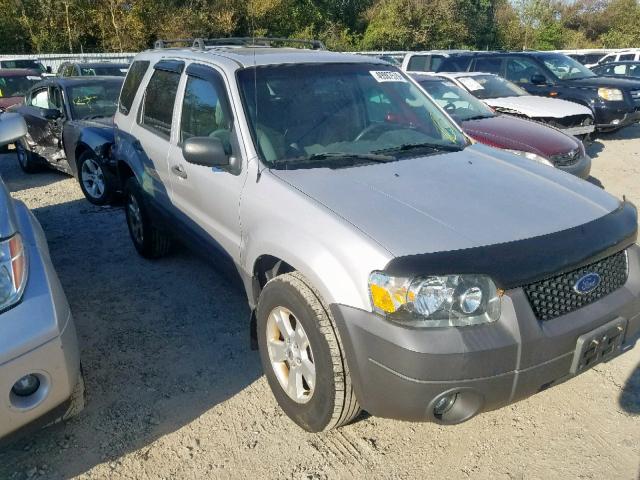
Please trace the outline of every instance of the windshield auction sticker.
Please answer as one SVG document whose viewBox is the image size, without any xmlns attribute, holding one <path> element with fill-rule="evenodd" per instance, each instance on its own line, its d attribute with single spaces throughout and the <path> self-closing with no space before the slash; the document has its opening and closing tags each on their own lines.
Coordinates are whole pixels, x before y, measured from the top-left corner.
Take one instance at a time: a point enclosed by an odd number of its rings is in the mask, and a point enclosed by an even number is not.
<svg viewBox="0 0 640 480">
<path fill-rule="evenodd" d="M 470 77 L 463 77 L 458 79 L 469 91 L 483 90 L 484 88 L 481 84 L 474 79 Z"/>
<path fill-rule="evenodd" d="M 394 71 L 370 71 L 370 73 L 379 83 L 386 82 L 407 82 L 407 80 L 403 77 L 401 73 Z"/>
</svg>

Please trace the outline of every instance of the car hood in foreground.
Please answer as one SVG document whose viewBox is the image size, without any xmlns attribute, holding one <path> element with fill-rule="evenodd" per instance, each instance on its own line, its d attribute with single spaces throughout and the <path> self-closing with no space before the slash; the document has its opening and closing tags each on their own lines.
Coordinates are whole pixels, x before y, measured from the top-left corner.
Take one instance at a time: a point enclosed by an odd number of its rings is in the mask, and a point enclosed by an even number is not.
<svg viewBox="0 0 640 480">
<path fill-rule="evenodd" d="M 0 178 L 0 239 L 4 239 L 13 235 L 17 230 L 17 223 L 12 200 L 6 187 L 1 177 Z M 7 161 L 5 157 L 2 161 Z"/>
<path fill-rule="evenodd" d="M 456 250 L 520 240 L 557 232 L 581 225 L 603 216 L 619 207 L 620 201 L 589 183 L 557 170 L 487 146 L 475 144 L 460 152 L 406 159 L 395 162 L 332 170 L 327 168 L 270 171 L 275 175 L 351 223 L 396 256 Z"/>
<path fill-rule="evenodd" d="M 534 118 L 562 118 L 575 115 L 585 115 L 592 116 L 592 112 L 588 107 L 564 100 L 552 98 L 529 95 L 525 96 L 495 98 L 483 100 L 490 106 L 501 110 L 508 110 L 522 114 Z"/>
<path fill-rule="evenodd" d="M 578 140 L 554 128 L 536 122 L 507 115 L 499 115 L 494 117 L 461 122 L 461 126 L 466 133 L 477 141 L 499 148 L 532 152 L 547 158 L 555 155 L 568 153 L 580 147 Z"/>
</svg>

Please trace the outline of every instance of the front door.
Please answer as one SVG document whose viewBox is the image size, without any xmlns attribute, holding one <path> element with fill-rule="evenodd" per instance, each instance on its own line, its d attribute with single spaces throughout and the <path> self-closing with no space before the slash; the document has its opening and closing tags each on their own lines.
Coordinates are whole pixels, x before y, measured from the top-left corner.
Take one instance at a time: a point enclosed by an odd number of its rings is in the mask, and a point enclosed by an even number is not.
<svg viewBox="0 0 640 480">
<path fill-rule="evenodd" d="M 52 86 L 42 86 L 32 91 L 25 105 L 17 109 L 25 118 L 27 125 L 30 148 L 36 154 L 54 163 L 60 158 L 64 158 L 64 152 L 61 141 L 62 131 L 65 116 L 59 88 Z"/>
<path fill-rule="evenodd" d="M 242 168 L 242 156 L 237 138 L 237 130 L 234 125 L 234 117 L 225 81 L 221 73 L 210 67 L 199 64 L 191 64 L 187 69 L 181 90 L 183 94 L 180 109 L 180 121 L 176 139 L 172 143 L 168 161 L 172 181 L 171 198 L 174 205 L 182 213 L 187 221 L 196 223 L 189 226 L 209 243 L 222 250 L 237 261 L 240 253 L 240 233 L 239 212 L 240 194 L 246 178 L 246 168 Z M 183 156 L 182 143 L 192 137 L 214 137 L 220 139 L 234 167 L 222 169 L 201 166 L 188 163 Z"/>
</svg>

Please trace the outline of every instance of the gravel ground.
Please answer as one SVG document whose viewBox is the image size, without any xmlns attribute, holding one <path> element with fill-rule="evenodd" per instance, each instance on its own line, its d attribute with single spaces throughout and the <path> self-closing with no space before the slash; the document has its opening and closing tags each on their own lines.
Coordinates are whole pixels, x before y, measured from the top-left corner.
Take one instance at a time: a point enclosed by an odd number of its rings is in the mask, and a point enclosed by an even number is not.
<svg viewBox="0 0 640 480">
<path fill-rule="evenodd" d="M 12 155 L 0 156 L 0 173 L 15 196 L 32 208 L 47 233 L 53 260 L 72 306 L 78 330 L 87 385 L 88 405 L 78 417 L 7 445 L 0 453 L 0 479 L 51 478 L 279 478 L 310 479 L 368 477 L 401 478 L 640 478 L 640 348 L 564 384 L 509 407 L 482 415 L 453 428 L 364 417 L 340 430 L 320 435 L 304 433 L 279 410 L 263 376 L 257 352 L 250 350 L 246 324 L 249 314 L 242 292 L 200 258 L 183 249 L 157 262 L 144 261 L 136 254 L 129 239 L 122 209 L 93 207 L 85 201 L 75 180 L 52 171 L 29 176 L 20 172 Z M 640 125 L 592 143 L 589 148 L 594 159 L 593 180 L 617 196 L 626 196 L 640 206 Z"/>
</svg>

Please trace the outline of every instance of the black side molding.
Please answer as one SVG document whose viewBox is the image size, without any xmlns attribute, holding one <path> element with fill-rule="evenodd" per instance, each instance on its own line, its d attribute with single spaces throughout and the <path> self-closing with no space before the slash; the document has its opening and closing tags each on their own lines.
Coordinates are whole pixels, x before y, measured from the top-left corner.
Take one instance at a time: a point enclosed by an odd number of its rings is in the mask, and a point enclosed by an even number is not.
<svg viewBox="0 0 640 480">
<path fill-rule="evenodd" d="M 632 245 L 637 239 L 638 227 L 636 206 L 625 200 L 617 209 L 597 219 L 582 225 L 558 232 L 522 240 L 466 249 L 413 255 L 395 258 L 388 263 L 384 271 L 390 275 L 408 277 L 427 275 L 466 274 L 482 274 L 489 275 L 499 288 L 506 289 L 515 288 L 542 280 L 558 274 L 568 272 L 611 255 Z"/>
</svg>

